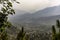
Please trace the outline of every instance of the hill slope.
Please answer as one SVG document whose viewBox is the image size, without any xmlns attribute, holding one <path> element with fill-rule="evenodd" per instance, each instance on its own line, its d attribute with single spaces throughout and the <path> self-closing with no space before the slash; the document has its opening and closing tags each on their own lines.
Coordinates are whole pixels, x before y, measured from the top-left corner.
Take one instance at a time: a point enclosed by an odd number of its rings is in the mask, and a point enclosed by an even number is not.
<svg viewBox="0 0 60 40">
<path fill-rule="evenodd" d="M 29 23 L 38 25 L 36 24 L 54 24 L 55 20 L 60 19 L 60 6 L 56 6 L 54 7 L 49 7 L 42 10 L 40 10 L 34 13 L 30 14 L 31 13 L 26 13 L 22 15 L 15 16 L 9 21 L 14 22 L 18 24 L 22 24 L 22 23 L 26 24 L 27 23 L 28 24 Z"/>
</svg>

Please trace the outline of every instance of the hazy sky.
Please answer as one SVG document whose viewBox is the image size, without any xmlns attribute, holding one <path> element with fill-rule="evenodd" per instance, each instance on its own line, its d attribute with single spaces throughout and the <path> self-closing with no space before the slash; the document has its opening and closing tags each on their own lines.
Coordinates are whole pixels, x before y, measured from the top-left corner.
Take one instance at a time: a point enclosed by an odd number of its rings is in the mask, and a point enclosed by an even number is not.
<svg viewBox="0 0 60 40">
<path fill-rule="evenodd" d="M 16 4 L 15 2 L 14 7 L 14 8 L 18 10 L 22 10 L 30 12 L 32 11 L 33 12 L 37 10 L 40 10 L 47 7 L 56 6 L 60 5 L 60 0 L 16 0 L 20 2 L 20 4 Z"/>
</svg>

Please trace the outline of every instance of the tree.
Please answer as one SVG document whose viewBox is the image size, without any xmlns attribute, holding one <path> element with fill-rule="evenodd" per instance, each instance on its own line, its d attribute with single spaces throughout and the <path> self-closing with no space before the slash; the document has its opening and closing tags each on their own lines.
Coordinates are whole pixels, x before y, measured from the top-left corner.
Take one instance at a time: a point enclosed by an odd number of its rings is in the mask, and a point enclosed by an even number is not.
<svg viewBox="0 0 60 40">
<path fill-rule="evenodd" d="M 5 35 L 7 35 L 6 32 L 7 34 L 6 29 L 6 28 L 11 26 L 11 24 L 12 23 L 8 22 L 8 15 L 10 15 L 11 13 L 11 15 L 15 14 L 15 12 L 13 8 L 12 2 L 15 2 L 20 3 L 15 0 L 0 0 L 0 4 L 3 6 L 0 8 L 0 40 L 8 40 L 5 38 L 5 39 L 1 37 L 8 37 Z"/>
<path fill-rule="evenodd" d="M 22 26 L 22 28 L 18 34 L 16 39 L 19 40 L 25 40 L 25 36 L 26 32 L 24 32 L 24 28 Z"/>
<path fill-rule="evenodd" d="M 58 20 L 57 19 L 56 24 L 59 29 L 59 33 L 60 31 L 60 21 Z"/>
<path fill-rule="evenodd" d="M 57 40 L 56 35 L 56 30 L 54 24 L 52 27 L 52 40 Z"/>
<path fill-rule="evenodd" d="M 0 40 L 8 40 L 8 37 L 7 32 L 3 32 L 1 35 Z"/>
<path fill-rule="evenodd" d="M 56 36 L 58 40 L 60 40 L 60 33 L 57 33 Z"/>
<path fill-rule="evenodd" d="M 52 40 L 60 40 L 60 21 L 58 20 L 56 21 L 56 25 L 59 29 L 59 32 L 56 32 L 56 29 L 54 25 L 52 27 Z"/>
<path fill-rule="evenodd" d="M 52 29 L 53 34 L 56 34 L 56 30 L 54 25 L 53 24 Z"/>
</svg>

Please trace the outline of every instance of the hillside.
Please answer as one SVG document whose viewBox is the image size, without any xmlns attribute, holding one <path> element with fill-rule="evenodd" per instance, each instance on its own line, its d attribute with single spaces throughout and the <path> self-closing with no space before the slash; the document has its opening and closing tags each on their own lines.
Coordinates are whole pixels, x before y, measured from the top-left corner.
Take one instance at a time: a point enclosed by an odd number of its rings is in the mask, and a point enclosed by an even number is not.
<svg viewBox="0 0 60 40">
<path fill-rule="evenodd" d="M 49 7 L 42 10 L 40 10 L 36 12 L 31 14 L 27 12 L 21 15 L 14 16 L 11 18 L 10 19 L 10 23 L 11 21 L 13 25 L 14 24 L 16 27 L 17 25 L 19 29 L 21 25 L 27 28 L 26 29 L 27 31 L 28 27 L 30 29 L 36 30 L 36 29 L 40 30 L 38 29 L 42 30 L 47 30 L 52 27 L 51 26 L 51 25 L 55 24 L 56 20 L 59 19 L 60 19 L 60 14 L 59 16 L 60 12 L 60 8 L 59 10 L 60 6 L 56 6 L 54 7 Z M 56 14 L 57 12 L 57 16 Z M 45 26 L 45 27 L 44 28 L 44 26 Z M 42 28 L 43 28 L 44 29 L 42 29 Z"/>
<path fill-rule="evenodd" d="M 12 18 L 10 18 L 10 21 L 17 23 L 17 24 L 20 24 L 20 23 L 33 23 L 33 24 L 36 23 L 37 24 L 38 23 L 38 24 L 47 24 L 48 22 L 49 24 L 53 24 L 55 21 L 52 20 L 57 20 L 57 19 L 60 19 L 60 16 L 59 16 L 60 15 L 60 6 L 49 7 L 38 11 L 31 14 L 31 13 L 27 12 L 24 13 L 24 11 L 21 12 L 22 15 L 19 14 L 19 15 L 13 16 Z M 22 14 L 22 12 L 25 14 Z M 20 12 L 19 13 L 20 13 Z M 57 14 L 56 14 L 57 13 Z"/>
</svg>

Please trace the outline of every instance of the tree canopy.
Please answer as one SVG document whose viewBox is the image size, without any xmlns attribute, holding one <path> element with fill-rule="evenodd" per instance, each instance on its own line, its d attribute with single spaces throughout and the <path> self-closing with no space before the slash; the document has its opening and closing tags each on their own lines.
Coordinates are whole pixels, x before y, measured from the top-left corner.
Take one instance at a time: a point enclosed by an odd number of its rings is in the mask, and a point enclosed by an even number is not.
<svg viewBox="0 0 60 40">
<path fill-rule="evenodd" d="M 8 15 L 10 15 L 11 13 L 11 15 L 15 14 L 15 11 L 14 11 L 12 3 L 14 2 L 18 3 L 20 3 L 15 0 L 0 0 L 0 3 L 2 7 L 0 7 L 0 40 L 6 40 L 7 35 L 6 28 L 11 26 L 11 24 L 12 23 L 8 22 Z"/>
</svg>

